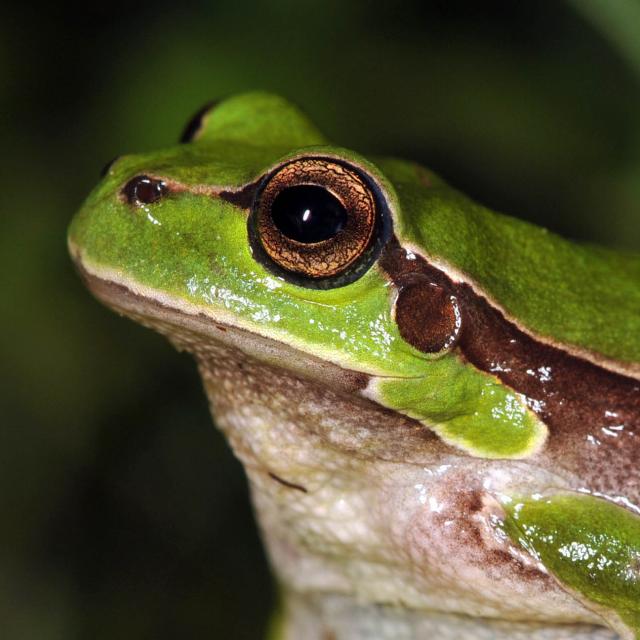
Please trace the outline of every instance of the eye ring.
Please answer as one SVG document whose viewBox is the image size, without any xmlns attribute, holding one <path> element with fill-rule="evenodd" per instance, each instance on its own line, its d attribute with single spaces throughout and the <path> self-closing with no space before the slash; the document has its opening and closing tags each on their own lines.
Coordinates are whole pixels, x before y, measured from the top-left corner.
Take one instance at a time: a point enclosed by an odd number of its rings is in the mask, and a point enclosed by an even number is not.
<svg viewBox="0 0 640 640">
<path fill-rule="evenodd" d="M 250 241 L 255 257 L 273 272 L 296 284 L 310 288 L 332 288 L 346 285 L 360 277 L 370 268 L 390 234 L 390 220 L 381 191 L 369 176 L 344 162 L 330 158 L 308 157 L 293 160 L 278 167 L 264 178 L 256 194 L 248 224 Z"/>
</svg>

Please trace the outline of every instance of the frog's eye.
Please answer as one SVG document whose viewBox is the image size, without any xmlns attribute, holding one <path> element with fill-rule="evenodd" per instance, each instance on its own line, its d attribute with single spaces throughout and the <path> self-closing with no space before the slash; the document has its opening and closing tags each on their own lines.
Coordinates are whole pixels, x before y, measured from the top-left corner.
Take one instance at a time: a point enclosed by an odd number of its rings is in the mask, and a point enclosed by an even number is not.
<svg viewBox="0 0 640 640">
<path fill-rule="evenodd" d="M 372 265 L 388 235 L 388 221 L 382 196 L 371 180 L 355 169 L 335 160 L 323 158 L 303 158 L 281 166 L 265 178 L 258 191 L 249 221 L 249 232 L 254 253 L 269 268 L 297 284 L 314 288 L 330 288 L 345 285 L 361 276 Z"/>
</svg>

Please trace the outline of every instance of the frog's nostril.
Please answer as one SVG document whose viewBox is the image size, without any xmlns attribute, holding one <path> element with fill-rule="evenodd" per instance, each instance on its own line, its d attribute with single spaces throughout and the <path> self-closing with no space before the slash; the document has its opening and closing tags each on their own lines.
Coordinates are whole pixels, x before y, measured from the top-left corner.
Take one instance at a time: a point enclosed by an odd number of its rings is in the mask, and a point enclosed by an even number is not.
<svg viewBox="0 0 640 640">
<path fill-rule="evenodd" d="M 167 187 L 164 181 L 143 175 L 140 175 L 133 178 L 123 187 L 122 192 L 129 203 L 137 205 L 154 203 L 164 196 L 167 191 Z"/>
<path fill-rule="evenodd" d="M 121 156 L 117 155 L 104 165 L 100 172 L 100 177 L 105 177 L 110 171 L 113 166 Z"/>
</svg>

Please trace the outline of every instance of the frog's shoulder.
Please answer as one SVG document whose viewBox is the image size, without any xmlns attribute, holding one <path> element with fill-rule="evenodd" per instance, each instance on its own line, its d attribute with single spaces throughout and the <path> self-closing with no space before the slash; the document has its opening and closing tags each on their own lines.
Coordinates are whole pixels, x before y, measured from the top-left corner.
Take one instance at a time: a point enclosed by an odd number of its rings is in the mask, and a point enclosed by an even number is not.
<svg viewBox="0 0 640 640">
<path fill-rule="evenodd" d="M 393 185 L 396 198 L 396 234 L 401 243 L 423 255 L 429 262 L 447 272 L 452 279 L 465 281 L 502 311 L 507 318 L 537 338 L 623 371 L 640 372 L 640 255 L 615 251 L 592 245 L 571 242 L 543 228 L 492 211 L 470 200 L 433 174 L 414 164 L 391 159 L 376 161 Z"/>
</svg>

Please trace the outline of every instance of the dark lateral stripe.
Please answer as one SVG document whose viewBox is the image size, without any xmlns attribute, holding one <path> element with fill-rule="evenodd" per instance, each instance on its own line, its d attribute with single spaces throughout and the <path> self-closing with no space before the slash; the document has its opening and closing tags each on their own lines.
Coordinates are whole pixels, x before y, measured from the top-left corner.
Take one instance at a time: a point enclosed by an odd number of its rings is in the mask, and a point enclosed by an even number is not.
<svg viewBox="0 0 640 640">
<path fill-rule="evenodd" d="M 585 482 L 585 488 L 609 495 L 623 496 L 636 503 L 640 503 L 640 381 L 608 370 L 556 347 L 540 342 L 521 330 L 467 283 L 455 283 L 444 273 L 418 255 L 407 260 L 407 254 L 395 237 L 386 246 L 379 263 L 400 291 L 421 281 L 439 286 L 458 299 L 462 325 L 455 350 L 480 370 L 495 376 L 506 385 L 526 397 L 528 405 L 550 429 L 550 437 L 543 455 L 548 456 L 563 470 L 576 475 Z M 413 308 L 412 314 L 420 314 L 420 309 Z M 396 310 L 396 318 L 406 316 Z"/>
<path fill-rule="evenodd" d="M 139 199 L 136 191 L 139 183 L 148 183 L 152 186 L 158 186 L 158 195 L 155 199 L 168 195 L 187 193 L 205 195 L 221 199 L 243 209 L 250 209 L 252 205 L 262 178 L 246 185 L 236 190 L 219 190 L 220 188 L 214 185 L 201 184 L 197 185 L 191 185 L 157 175 L 140 174 L 135 176 L 121 188 L 121 197 L 131 204 L 147 204 Z"/>
<path fill-rule="evenodd" d="M 236 191 L 221 191 L 217 196 L 239 208 L 248 209 L 252 207 L 261 179 L 248 184 Z"/>
</svg>

